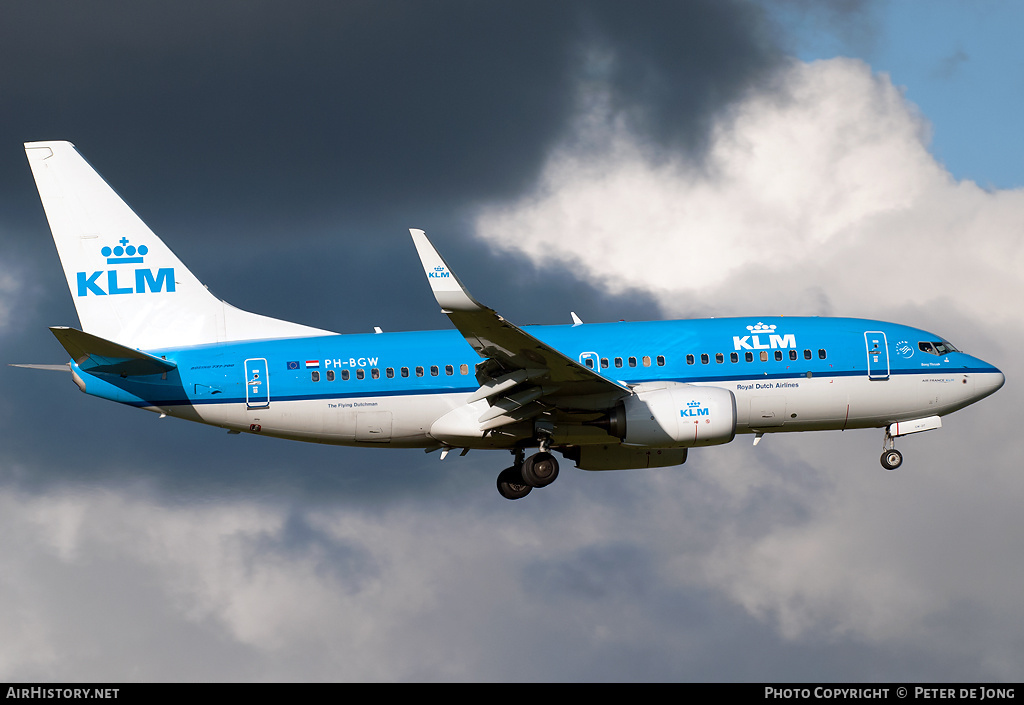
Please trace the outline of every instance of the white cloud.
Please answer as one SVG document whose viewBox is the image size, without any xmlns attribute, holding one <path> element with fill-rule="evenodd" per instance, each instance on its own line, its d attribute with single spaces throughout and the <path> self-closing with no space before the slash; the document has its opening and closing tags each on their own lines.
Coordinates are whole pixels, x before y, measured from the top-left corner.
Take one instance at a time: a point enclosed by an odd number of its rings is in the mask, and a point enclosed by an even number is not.
<svg viewBox="0 0 1024 705">
<path fill-rule="evenodd" d="M 1024 190 L 990 192 L 954 178 L 928 153 L 926 122 L 884 74 L 874 75 L 862 61 L 839 59 L 808 64 L 793 62 L 773 90 L 752 94 L 717 124 L 704 164 L 659 152 L 627 131 L 592 89 L 585 97 L 579 137 L 553 154 L 534 193 L 514 203 L 489 205 L 478 213 L 477 233 L 496 247 L 525 254 L 540 266 L 555 260 L 615 291 L 638 289 L 655 294 L 667 316 L 777 314 L 863 315 L 930 328 L 1000 366 L 1011 380 L 999 395 L 948 419 L 945 430 L 905 440 L 909 463 L 893 476 L 877 468 L 881 432 L 770 438 L 741 461 L 732 449 L 701 453 L 701 465 L 739 511 L 757 496 L 784 497 L 785 516 L 766 511 L 760 532 L 749 532 L 747 518 L 725 523 L 703 549 L 673 559 L 679 572 L 696 575 L 792 640 L 845 639 L 932 654 L 982 651 L 993 678 L 1019 675 L 1020 659 L 1012 657 L 1024 611 L 1012 596 L 1024 590 L 1019 537 L 1023 527 L 1015 509 L 1024 497 L 1018 461 L 1005 447 L 1014 432 L 1014 381 L 1024 373 L 1016 351 L 1024 344 L 1019 303 L 1024 297 Z M 972 614 L 967 629 L 953 628 L 957 615 Z"/>
<path fill-rule="evenodd" d="M 596 574 L 598 593 L 579 596 L 563 590 L 565 560 L 596 545 L 621 541 L 614 526 L 603 526 L 594 536 L 580 520 L 600 505 L 577 506 L 571 516 L 549 515 L 534 524 L 486 506 L 443 512 L 399 503 L 382 512 L 338 507 L 293 511 L 283 506 L 250 501 L 169 505 L 131 491 L 57 490 L 40 496 L 9 489 L 0 492 L 0 620 L 8 647 L 0 647 L 0 676 L 5 680 L 325 679 L 330 680 L 494 680 L 525 672 L 547 681 L 567 672 L 583 679 L 592 662 L 589 655 L 650 634 L 653 616 L 644 604 L 631 604 L 621 613 L 607 613 L 602 605 L 621 599 L 621 579 Z M 575 644 L 580 630 L 605 637 L 594 646 L 582 642 L 570 658 L 547 659 Z"/>
<path fill-rule="evenodd" d="M 842 301 L 863 312 L 949 299 L 955 306 L 1021 320 L 1014 309 L 1002 305 L 1018 292 L 1024 257 L 1019 215 L 1024 209 L 1024 190 L 990 193 L 969 182 L 955 182 L 927 151 L 927 125 L 885 75 L 875 75 L 859 60 L 838 59 L 807 64 L 794 62 L 781 79 L 779 90 L 751 95 L 716 125 L 706 162 L 697 165 L 636 139 L 590 94 L 580 124 L 580 137 L 553 154 L 535 191 L 518 202 L 488 206 L 477 217 L 477 233 L 497 247 L 525 253 L 540 265 L 553 259 L 569 264 L 615 291 L 635 287 L 655 293 L 669 315 L 688 315 L 698 308 L 722 315 L 769 306 L 767 313 L 825 313 L 830 301 Z"/>
<path fill-rule="evenodd" d="M 0 492 L 0 617 L 9 647 L 0 649 L 0 676 L 6 680 L 506 680 L 514 675 L 530 680 L 752 678 L 761 673 L 736 656 L 737 640 L 766 638 L 756 627 L 736 631 L 736 615 L 721 611 L 723 595 L 801 648 L 817 649 L 846 639 L 922 657 L 940 665 L 953 661 L 976 679 L 1011 678 L 1019 671 L 1019 548 L 1013 528 L 1021 484 L 995 467 L 975 469 L 969 485 L 958 460 L 942 465 L 955 441 L 930 453 L 923 443 L 912 449 L 925 468 L 911 473 L 884 474 L 868 451 L 869 469 L 829 464 L 828 456 L 863 457 L 864 434 L 835 434 L 820 446 L 805 438 L 768 438 L 755 450 L 746 442 L 694 452 L 686 467 L 661 471 L 586 473 L 567 468 L 555 487 L 522 503 L 507 503 L 492 491 L 493 456 L 485 455 L 460 470 L 488 475 L 467 501 L 394 502 L 364 507 L 337 501 L 311 506 L 243 498 L 179 504 L 128 489 L 67 488 L 39 495 L 8 488 Z M 821 677 L 854 677 L 844 660 Z M 720 618 L 732 625 L 723 639 Z"/>
</svg>

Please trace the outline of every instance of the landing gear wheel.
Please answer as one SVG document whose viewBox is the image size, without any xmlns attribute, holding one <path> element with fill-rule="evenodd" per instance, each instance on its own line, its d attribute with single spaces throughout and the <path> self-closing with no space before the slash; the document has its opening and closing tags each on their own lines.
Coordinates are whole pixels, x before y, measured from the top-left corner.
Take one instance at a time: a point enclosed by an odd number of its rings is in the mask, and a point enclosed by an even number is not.
<svg viewBox="0 0 1024 705">
<path fill-rule="evenodd" d="M 903 457 L 901 452 L 894 448 L 884 451 L 880 460 L 882 466 L 887 470 L 895 470 L 903 463 Z"/>
<path fill-rule="evenodd" d="M 506 499 L 513 500 L 519 499 L 528 495 L 533 488 L 529 485 L 524 483 L 520 472 L 513 466 L 506 469 L 500 473 L 497 479 L 497 487 L 499 494 Z"/>
<path fill-rule="evenodd" d="M 522 466 L 522 479 L 526 484 L 536 488 L 544 487 L 552 483 L 558 477 L 558 462 L 549 452 L 539 452 L 526 459 Z"/>
</svg>

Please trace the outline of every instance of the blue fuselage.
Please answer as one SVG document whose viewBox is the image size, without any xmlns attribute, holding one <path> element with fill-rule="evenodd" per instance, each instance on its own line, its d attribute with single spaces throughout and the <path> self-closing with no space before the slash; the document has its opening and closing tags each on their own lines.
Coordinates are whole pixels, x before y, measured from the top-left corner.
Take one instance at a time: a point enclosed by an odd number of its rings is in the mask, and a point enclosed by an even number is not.
<svg viewBox="0 0 1024 705">
<path fill-rule="evenodd" d="M 664 381 L 724 387 L 737 398 L 738 432 L 799 430 L 879 426 L 905 419 L 949 413 L 987 395 L 1002 385 L 1002 374 L 991 364 L 956 350 L 937 335 L 906 326 L 862 319 L 778 317 L 611 323 L 525 327 L 525 331 L 603 376 L 626 385 Z M 335 410 L 393 409 L 395 413 L 423 417 L 396 423 L 392 441 L 399 445 L 430 445 L 430 422 L 480 387 L 474 373 L 480 359 L 459 332 L 441 330 L 250 341 L 147 352 L 176 363 L 177 368 L 164 375 L 125 378 L 76 370 L 89 393 L 124 403 L 228 427 L 308 440 L 357 444 L 353 436 L 331 433 L 330 420 Z M 771 416 L 758 417 L 761 407 L 772 409 Z"/>
</svg>

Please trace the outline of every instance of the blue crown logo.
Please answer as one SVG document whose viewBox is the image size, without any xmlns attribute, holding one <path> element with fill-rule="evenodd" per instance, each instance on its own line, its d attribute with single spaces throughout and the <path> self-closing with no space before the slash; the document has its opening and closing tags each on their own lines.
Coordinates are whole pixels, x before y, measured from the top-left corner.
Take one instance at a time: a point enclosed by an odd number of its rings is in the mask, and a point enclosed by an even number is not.
<svg viewBox="0 0 1024 705">
<path fill-rule="evenodd" d="M 698 401 L 692 401 L 688 402 L 687 406 L 691 408 L 696 408 L 701 406 L 701 403 Z"/>
<path fill-rule="evenodd" d="M 130 245 L 127 237 L 123 237 L 118 241 L 120 244 L 112 248 L 108 246 L 104 246 L 101 250 L 101 254 L 107 258 L 107 264 L 142 263 L 145 255 L 148 254 L 148 248 L 145 244 L 137 247 Z"/>
<path fill-rule="evenodd" d="M 777 325 L 765 325 L 759 321 L 755 326 L 746 326 L 747 330 L 748 330 L 755 334 L 760 333 L 770 333 L 776 330 Z"/>
</svg>

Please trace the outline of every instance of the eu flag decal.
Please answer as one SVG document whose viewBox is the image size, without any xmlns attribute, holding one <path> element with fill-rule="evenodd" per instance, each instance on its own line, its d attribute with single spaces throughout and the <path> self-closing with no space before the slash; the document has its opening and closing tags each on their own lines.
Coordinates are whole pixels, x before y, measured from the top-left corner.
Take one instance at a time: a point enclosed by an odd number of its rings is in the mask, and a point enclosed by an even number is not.
<svg viewBox="0 0 1024 705">
<path fill-rule="evenodd" d="M 300 361 L 287 361 L 287 370 L 296 370 L 300 368 Z"/>
</svg>

